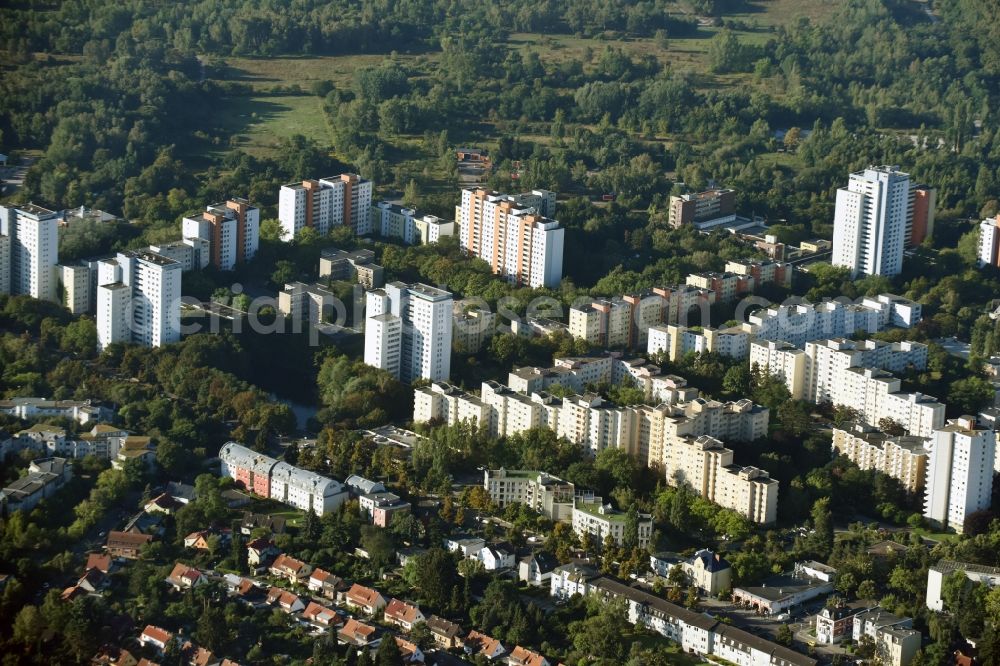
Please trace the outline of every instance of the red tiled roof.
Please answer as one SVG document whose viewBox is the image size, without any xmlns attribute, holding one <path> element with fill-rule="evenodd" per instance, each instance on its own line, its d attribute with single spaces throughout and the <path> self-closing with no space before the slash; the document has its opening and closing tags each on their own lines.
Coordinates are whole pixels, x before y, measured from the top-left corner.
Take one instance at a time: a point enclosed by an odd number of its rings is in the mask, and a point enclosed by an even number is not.
<svg viewBox="0 0 1000 666">
<path fill-rule="evenodd" d="M 108 535 L 107 543 L 108 547 L 122 547 L 137 548 L 152 541 L 152 536 L 139 533 L 124 532 L 118 531 L 111 531 Z"/>
<path fill-rule="evenodd" d="M 103 573 L 108 573 L 111 567 L 112 559 L 109 554 L 91 553 L 88 557 L 85 570 L 97 569 Z"/>
<path fill-rule="evenodd" d="M 500 642 L 496 639 L 476 631 L 471 630 L 465 640 L 466 646 L 471 645 L 478 648 L 478 652 L 488 656 L 493 654 L 500 646 Z"/>
<path fill-rule="evenodd" d="M 360 622 L 353 618 L 349 618 L 339 633 L 343 634 L 355 640 L 367 640 L 375 633 L 375 628 Z"/>
<path fill-rule="evenodd" d="M 419 608 L 412 604 L 393 598 L 386 607 L 384 613 L 387 618 L 393 619 L 410 624 L 415 623 L 421 614 Z"/>
<path fill-rule="evenodd" d="M 332 574 L 322 569 L 316 568 L 310 576 L 310 580 L 315 580 L 321 583 L 325 583 L 332 575 Z"/>
<path fill-rule="evenodd" d="M 354 583 L 347 594 L 347 598 L 354 603 L 360 605 L 371 606 L 375 605 L 380 595 L 379 591 Z"/>
<path fill-rule="evenodd" d="M 543 666 L 546 659 L 540 654 L 517 645 L 510 654 L 510 661 L 520 666 Z"/>
<path fill-rule="evenodd" d="M 309 602 L 302 614 L 306 619 L 325 624 L 339 624 L 339 615 L 334 611 L 314 602 Z"/>
<path fill-rule="evenodd" d="M 180 563 L 176 563 L 171 573 L 168 578 L 169 581 L 180 583 L 189 580 L 193 584 L 202 574 L 196 569 Z"/>
<path fill-rule="evenodd" d="M 167 643 L 173 638 L 173 634 L 159 627 L 152 625 L 147 625 L 141 635 L 162 643 Z"/>
<path fill-rule="evenodd" d="M 303 562 L 285 554 L 280 554 L 275 560 L 271 566 L 274 569 L 285 569 L 297 574 L 306 566 Z"/>
</svg>

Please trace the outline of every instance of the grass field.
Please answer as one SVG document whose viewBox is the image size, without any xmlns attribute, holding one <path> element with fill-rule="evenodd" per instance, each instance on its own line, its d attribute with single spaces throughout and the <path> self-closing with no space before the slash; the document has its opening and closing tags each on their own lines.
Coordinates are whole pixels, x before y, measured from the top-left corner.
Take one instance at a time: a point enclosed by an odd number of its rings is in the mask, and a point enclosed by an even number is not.
<svg viewBox="0 0 1000 666">
<path fill-rule="evenodd" d="M 265 155 L 274 150 L 280 138 L 300 134 L 313 138 L 323 144 L 328 144 L 330 139 L 321 100 L 314 95 L 293 95 L 281 96 L 261 95 L 250 97 L 234 97 L 231 104 L 226 105 L 219 110 L 218 117 L 221 126 L 230 132 L 230 147 L 239 148 L 253 155 Z"/>
<path fill-rule="evenodd" d="M 219 111 L 221 124 L 230 136 L 229 144 L 215 152 L 238 148 L 256 156 L 270 156 L 280 138 L 299 133 L 329 146 L 330 136 L 319 99 L 309 94 L 311 84 L 329 79 L 339 90 L 352 87 L 354 72 L 360 67 L 376 65 L 388 56 L 371 55 L 253 58 L 225 58 L 210 65 L 209 77 L 215 80 L 248 84 L 254 92 L 249 96 L 231 97 Z M 546 63 L 557 63 L 572 59 L 584 59 L 588 51 L 595 56 L 611 43 L 635 57 L 651 54 L 673 71 L 693 73 L 696 86 L 706 89 L 763 88 L 778 99 L 784 94 L 766 81 L 755 81 L 751 74 L 716 75 L 709 72 L 708 46 L 719 28 L 704 24 L 693 37 L 669 38 L 665 48 L 654 39 L 610 35 L 606 38 L 528 33 L 513 33 L 508 40 L 508 48 L 535 51 Z M 755 0 L 747 11 L 726 16 L 726 20 L 741 24 L 735 34 L 746 43 L 762 44 L 771 36 L 773 28 L 795 24 L 802 18 L 821 21 L 834 13 L 838 5 L 837 0 Z M 438 53 L 394 55 L 411 70 L 428 71 L 433 67 Z M 403 140 L 393 154 L 388 156 L 392 163 L 407 162 L 415 158 Z M 298 86 L 303 94 L 292 94 L 292 86 Z M 544 142 L 548 137 L 535 137 Z"/>
</svg>

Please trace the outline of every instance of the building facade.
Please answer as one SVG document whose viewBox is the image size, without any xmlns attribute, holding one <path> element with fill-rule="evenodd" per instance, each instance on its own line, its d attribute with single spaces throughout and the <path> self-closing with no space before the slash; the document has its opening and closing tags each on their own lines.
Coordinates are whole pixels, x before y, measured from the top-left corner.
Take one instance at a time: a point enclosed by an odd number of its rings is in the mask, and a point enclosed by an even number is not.
<svg viewBox="0 0 1000 666">
<path fill-rule="evenodd" d="M 279 192 L 278 216 L 282 229 L 282 240 L 288 241 L 298 236 L 303 228 L 312 228 L 322 235 L 327 235 L 333 227 L 346 224 L 358 235 L 372 234 L 371 212 L 372 182 L 353 174 L 342 174 L 338 176 L 315 180 L 311 179 L 282 186 Z"/>
<path fill-rule="evenodd" d="M 969 514 L 989 508 L 991 503 L 996 437 L 994 432 L 977 426 L 973 417 L 963 416 L 933 431 L 929 447 L 924 503 L 924 517 L 935 524 L 959 533 L 963 532 L 965 520 Z"/>
<path fill-rule="evenodd" d="M 669 197 L 668 224 L 675 229 L 689 224 L 722 218 L 734 215 L 735 197 L 735 191 L 730 189 L 715 189 L 706 191 Z"/>
<path fill-rule="evenodd" d="M 60 218 L 59 213 L 30 203 L 11 207 L 0 206 L 0 233 L 9 239 L 5 242 L 0 242 L 0 249 L 5 254 L 9 254 L 9 261 L 0 266 L 0 273 L 9 273 L 9 277 L 3 280 L 9 284 L 8 292 L 15 295 L 27 295 L 37 299 L 58 302 L 56 266 L 58 262 L 58 238 L 57 231 Z"/>
<path fill-rule="evenodd" d="M 462 190 L 462 202 L 455 210 L 461 248 L 470 254 L 490 263 L 494 274 L 502 276 L 512 283 L 534 287 L 556 288 L 562 279 L 563 265 L 564 229 L 551 217 L 555 214 L 556 196 L 554 192 L 539 190 L 517 195 L 502 194 L 479 188 L 467 188 Z"/>
<path fill-rule="evenodd" d="M 91 271 L 85 264 L 62 265 L 58 266 L 59 276 L 59 282 L 61 286 L 63 304 L 74 316 L 91 312 L 91 305 L 90 296 L 91 292 L 90 285 Z"/>
<path fill-rule="evenodd" d="M 978 257 L 978 263 L 980 267 L 989 266 L 1000 268 L 1000 215 L 991 219 L 987 219 L 982 221 L 979 228 Z"/>
<path fill-rule="evenodd" d="M 112 344 L 121 342 L 138 344 L 147 347 L 157 347 L 180 340 L 180 310 L 182 265 L 177 262 L 149 251 L 131 251 L 117 254 L 117 258 L 100 262 L 97 310 L 98 349 L 102 350 Z"/>
<path fill-rule="evenodd" d="M 219 270 L 233 270 L 236 265 L 252 260 L 256 255 L 259 245 L 260 211 L 245 199 L 235 198 L 222 203 L 207 206 L 205 211 L 199 217 L 185 217 L 182 222 L 182 234 L 184 239 L 196 239 L 209 242 L 209 263 Z"/>
<path fill-rule="evenodd" d="M 922 437 L 906 436 L 889 436 L 870 426 L 855 424 L 851 429 L 833 428 L 832 447 L 835 453 L 845 456 L 864 470 L 874 469 L 899 480 L 907 492 L 918 493 L 924 490 L 927 467 L 928 453 L 926 447 L 928 440 Z"/>
<path fill-rule="evenodd" d="M 453 321 L 453 298 L 451 293 L 425 284 L 392 282 L 383 289 L 368 291 L 366 298 L 365 345 L 364 359 L 366 364 L 386 370 L 405 383 L 416 379 L 447 380 L 450 373 Z"/>
<path fill-rule="evenodd" d="M 833 265 L 850 268 L 852 276 L 865 275 L 895 276 L 902 270 L 903 250 L 908 244 L 913 220 L 914 194 L 911 190 L 909 175 L 892 166 L 874 166 L 850 175 L 847 187 L 838 189 L 836 199 L 832 261 Z"/>
<path fill-rule="evenodd" d="M 246 489 L 265 498 L 271 498 L 304 511 L 311 511 L 319 517 L 337 509 L 348 499 L 348 493 L 340 482 L 287 464 L 233 442 L 229 442 L 220 450 L 221 476 L 232 478 Z"/>
<path fill-rule="evenodd" d="M 490 498 L 500 509 L 512 504 L 524 504 L 552 520 L 560 521 L 571 519 L 572 515 L 575 485 L 541 471 L 509 470 L 502 468 L 498 470 L 485 470 L 484 475 L 484 486 Z"/>
</svg>

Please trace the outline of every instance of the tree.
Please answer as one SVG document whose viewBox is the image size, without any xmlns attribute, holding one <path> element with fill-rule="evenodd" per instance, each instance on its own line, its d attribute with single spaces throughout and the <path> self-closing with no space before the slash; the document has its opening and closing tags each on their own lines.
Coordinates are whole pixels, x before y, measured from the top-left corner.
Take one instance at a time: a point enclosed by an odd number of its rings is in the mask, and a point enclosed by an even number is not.
<svg viewBox="0 0 1000 666">
<path fill-rule="evenodd" d="M 402 655 L 395 637 L 390 634 L 386 634 L 383 638 L 375 655 L 375 666 L 399 666 L 402 662 Z"/>
<path fill-rule="evenodd" d="M 711 69 L 716 73 L 724 73 L 743 70 L 746 64 L 745 49 L 740 43 L 735 34 L 728 29 L 723 29 L 713 37 L 709 44 L 708 52 Z"/>
<path fill-rule="evenodd" d="M 891 437 L 898 437 L 906 434 L 906 430 L 904 426 L 890 417 L 884 417 L 879 420 L 878 425 L 879 428 L 882 432 Z"/>
<path fill-rule="evenodd" d="M 950 385 L 948 395 L 948 403 L 962 414 L 976 414 L 993 401 L 994 390 L 990 382 L 979 377 L 974 376 L 956 380 Z"/>
<path fill-rule="evenodd" d="M 778 643 L 787 647 L 792 645 L 793 635 L 790 627 L 786 624 L 781 624 L 776 631 L 775 638 Z"/>
<path fill-rule="evenodd" d="M 227 641 L 226 630 L 226 622 L 222 610 L 213 604 L 206 604 L 199 618 L 195 633 L 195 637 L 199 645 L 214 652 L 222 651 Z"/>
<path fill-rule="evenodd" d="M 811 512 L 814 533 L 810 540 L 812 547 L 823 561 L 828 557 L 833 547 L 834 531 L 829 497 L 823 497 L 814 502 Z"/>
<path fill-rule="evenodd" d="M 637 547 L 639 542 L 639 517 L 637 504 L 633 502 L 626 513 L 623 531 L 623 548 L 627 550 L 631 550 Z"/>
<path fill-rule="evenodd" d="M 414 179 L 410 179 L 405 188 L 404 187 L 403 202 L 404 204 L 412 208 L 420 207 L 421 197 L 419 187 L 417 183 Z"/>
<path fill-rule="evenodd" d="M 449 553 L 440 548 L 433 548 L 416 557 L 416 566 L 417 578 L 423 598 L 429 606 L 440 610 L 446 608 L 451 599 L 454 588 L 458 586 L 458 573 L 453 556 Z"/>
<path fill-rule="evenodd" d="M 571 627 L 571 637 L 575 648 L 583 654 L 617 663 L 623 663 L 628 647 L 624 639 L 629 628 L 627 623 L 624 602 L 616 601 L 605 604 L 598 613 L 577 624 L 575 634 Z"/>
<path fill-rule="evenodd" d="M 799 141 L 800 143 L 801 131 L 799 127 L 791 127 L 786 132 L 783 138 L 783 144 L 786 149 L 787 150 L 791 151 L 798 147 Z"/>
<path fill-rule="evenodd" d="M 390 565 L 396 548 L 388 531 L 371 525 L 365 525 L 361 531 L 361 546 L 368 554 L 373 570 L 378 571 Z"/>
</svg>

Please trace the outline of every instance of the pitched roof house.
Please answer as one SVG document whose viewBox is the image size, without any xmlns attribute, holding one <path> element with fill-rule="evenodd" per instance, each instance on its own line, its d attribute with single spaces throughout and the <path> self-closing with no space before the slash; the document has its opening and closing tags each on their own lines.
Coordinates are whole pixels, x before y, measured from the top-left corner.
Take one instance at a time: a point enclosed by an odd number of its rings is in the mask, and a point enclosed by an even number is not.
<svg viewBox="0 0 1000 666">
<path fill-rule="evenodd" d="M 300 597 L 292 592 L 278 587 L 271 587 L 267 596 L 267 603 L 271 605 L 276 605 L 287 613 L 292 613 L 304 610 L 305 605 Z"/>
<path fill-rule="evenodd" d="M 187 535 L 184 539 L 184 544 L 185 548 L 193 548 L 197 550 L 209 550 L 208 538 L 214 533 L 210 530 L 200 530 Z"/>
<path fill-rule="evenodd" d="M 467 654 L 474 655 L 481 655 L 488 660 L 495 660 L 502 656 L 506 651 L 504 647 L 498 640 L 474 630 L 469 632 L 464 641 L 464 649 Z"/>
<path fill-rule="evenodd" d="M 106 546 L 108 553 L 113 557 L 128 559 L 138 559 L 144 546 L 152 541 L 153 536 L 144 534 L 127 532 L 111 531 L 108 535 Z"/>
<path fill-rule="evenodd" d="M 251 541 L 246 544 L 247 550 L 247 561 L 249 566 L 255 569 L 270 565 L 280 552 L 276 545 L 272 541 L 263 538 L 259 538 Z"/>
<path fill-rule="evenodd" d="M 317 568 L 312 573 L 309 578 L 307 586 L 310 591 L 320 594 L 326 598 L 331 599 L 336 599 L 339 592 L 344 591 L 347 587 L 343 579 L 324 570 Z"/>
<path fill-rule="evenodd" d="M 345 602 L 350 606 L 361 610 L 370 615 L 374 615 L 386 606 L 385 598 L 376 590 L 354 583 L 345 595 Z"/>
<path fill-rule="evenodd" d="M 154 625 L 147 625 L 139 637 L 140 644 L 144 646 L 151 645 L 159 651 L 164 650 L 167 644 L 174 639 L 173 633 Z"/>
<path fill-rule="evenodd" d="M 311 566 L 301 561 L 284 554 L 280 554 L 274 561 L 269 568 L 269 572 L 273 575 L 286 579 L 293 583 L 299 582 L 310 574 L 312 570 Z"/>
<path fill-rule="evenodd" d="M 406 631 L 410 631 L 416 623 L 425 621 L 425 616 L 418 607 L 412 604 L 393 598 L 389 602 L 386 606 L 384 612 L 384 617 L 387 622 L 398 626 Z"/>
<path fill-rule="evenodd" d="M 417 645 L 398 636 L 393 636 L 396 642 L 400 652 L 401 659 L 404 664 L 423 664 L 425 660 L 424 655 Z"/>
<path fill-rule="evenodd" d="M 554 556 L 543 551 L 539 551 L 520 559 L 518 570 L 518 576 L 519 580 L 524 581 L 531 585 L 542 586 L 549 586 L 553 571 L 558 566 L 558 562 Z"/>
<path fill-rule="evenodd" d="M 179 501 L 167 493 L 163 493 L 151 500 L 144 506 L 144 511 L 148 513 L 153 513 L 158 512 L 171 515 L 185 504 Z"/>
<path fill-rule="evenodd" d="M 457 624 L 435 615 L 433 615 L 425 622 L 431 633 L 436 645 L 446 649 L 461 647 L 462 643 L 461 635 L 462 633 L 461 627 Z"/>
<path fill-rule="evenodd" d="M 338 632 L 338 636 L 340 640 L 346 643 L 361 646 L 366 646 L 371 644 L 374 640 L 376 629 L 351 617 Z"/>
<path fill-rule="evenodd" d="M 165 581 L 171 585 L 177 590 L 190 589 L 207 582 L 207 579 L 203 576 L 199 570 L 180 563 L 176 563 L 172 571 Z"/>
<path fill-rule="evenodd" d="M 516 646 L 508 657 L 507 662 L 508 666 L 550 666 L 550 662 L 544 658 L 541 654 L 527 649 L 520 646 Z"/>
<path fill-rule="evenodd" d="M 327 627 L 338 625 L 343 623 L 341 617 L 333 610 L 311 601 L 306 607 L 302 614 L 303 619 L 320 626 Z"/>
<path fill-rule="evenodd" d="M 111 556 L 107 554 L 95 553 L 88 554 L 87 562 L 85 566 L 85 570 L 95 569 L 105 574 L 111 573 L 113 566 L 113 561 Z"/>
</svg>

